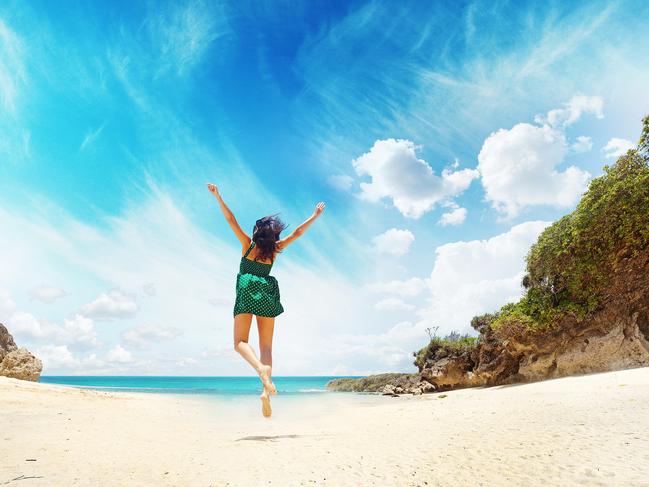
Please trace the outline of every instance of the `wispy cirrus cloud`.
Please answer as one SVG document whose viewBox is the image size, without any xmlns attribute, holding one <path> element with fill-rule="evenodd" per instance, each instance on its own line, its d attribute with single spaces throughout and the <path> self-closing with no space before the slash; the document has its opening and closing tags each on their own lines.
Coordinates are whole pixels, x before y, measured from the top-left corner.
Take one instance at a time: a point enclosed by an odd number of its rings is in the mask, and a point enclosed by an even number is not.
<svg viewBox="0 0 649 487">
<path fill-rule="evenodd" d="M 25 63 L 26 50 L 22 39 L 0 18 L 0 102 L 5 113 L 15 114 L 19 102 L 19 98 L 24 94 L 21 91 L 26 87 L 27 81 L 27 69 Z"/>
<path fill-rule="evenodd" d="M 214 41 L 226 35 L 229 31 L 227 16 L 228 5 L 224 3 L 215 4 L 197 0 L 192 0 L 182 3 L 172 3 L 165 6 L 152 8 L 145 22 L 155 51 L 158 68 L 155 72 L 157 77 L 172 72 L 180 76 L 187 74 L 203 60 Z"/>
<path fill-rule="evenodd" d="M 79 152 L 81 152 L 94 143 L 94 142 L 99 136 L 104 129 L 106 123 L 104 123 L 97 128 L 97 129 L 87 132 L 84 138 L 79 147 Z"/>
</svg>

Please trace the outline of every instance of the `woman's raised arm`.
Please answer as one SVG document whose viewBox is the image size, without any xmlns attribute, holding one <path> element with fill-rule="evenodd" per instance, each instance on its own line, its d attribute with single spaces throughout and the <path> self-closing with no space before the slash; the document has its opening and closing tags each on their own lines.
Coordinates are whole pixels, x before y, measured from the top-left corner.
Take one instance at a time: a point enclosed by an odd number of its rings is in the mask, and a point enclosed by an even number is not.
<svg viewBox="0 0 649 487">
<path fill-rule="evenodd" d="M 232 212 L 223 200 L 215 184 L 209 183 L 207 185 L 209 191 L 216 197 L 222 212 L 228 223 L 238 239 L 242 243 L 242 248 L 246 248 L 251 244 L 251 239 L 241 228 Z"/>
<path fill-rule="evenodd" d="M 295 229 L 291 234 L 277 242 L 278 249 L 282 250 L 291 243 L 301 236 L 314 221 L 321 215 L 325 208 L 325 202 L 319 202 L 316 207 L 312 215 Z"/>
</svg>

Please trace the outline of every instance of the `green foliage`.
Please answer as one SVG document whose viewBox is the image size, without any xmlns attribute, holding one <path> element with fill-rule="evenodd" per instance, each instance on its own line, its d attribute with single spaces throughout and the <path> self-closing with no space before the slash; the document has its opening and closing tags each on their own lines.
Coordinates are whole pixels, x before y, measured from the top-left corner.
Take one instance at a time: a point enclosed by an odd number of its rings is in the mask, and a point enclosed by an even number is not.
<svg viewBox="0 0 649 487">
<path fill-rule="evenodd" d="M 527 274 L 522 283 L 528 290 L 519 302 L 505 305 L 490 323 L 491 329 L 496 329 L 506 322 L 515 321 L 529 327 L 541 328 L 549 325 L 558 318 L 567 314 L 580 318 L 597 308 L 606 292 L 607 281 L 620 259 L 633 256 L 647 247 L 649 240 L 649 115 L 643 119 L 643 130 L 638 148 L 630 150 L 618 159 L 612 167 L 604 166 L 605 174 L 593 180 L 574 211 L 560 219 L 544 231 L 527 255 Z"/>
<path fill-rule="evenodd" d="M 413 352 L 413 356 L 415 357 L 414 364 L 421 372 L 427 360 L 437 360 L 444 357 L 451 356 L 456 356 L 470 351 L 475 348 L 480 338 L 467 335 L 469 334 L 462 335 L 457 332 L 453 332 L 444 338 L 438 337 L 433 337 L 428 344 L 417 352 Z"/>
</svg>

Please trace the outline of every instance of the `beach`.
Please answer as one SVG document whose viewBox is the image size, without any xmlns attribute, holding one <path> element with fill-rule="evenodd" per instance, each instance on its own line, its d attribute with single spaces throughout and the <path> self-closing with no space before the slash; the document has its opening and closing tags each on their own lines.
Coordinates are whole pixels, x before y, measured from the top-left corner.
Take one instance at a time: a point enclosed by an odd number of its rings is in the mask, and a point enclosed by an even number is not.
<svg viewBox="0 0 649 487">
<path fill-rule="evenodd" d="M 418 396 L 365 396 L 341 393 L 325 393 L 287 400 L 273 397 L 274 416 L 269 419 L 260 416 L 258 397 L 248 396 L 239 401 L 223 401 L 197 396 L 107 392 L 28 382 L 0 377 L 0 409 L 2 413 L 0 460 L 0 485 L 39 486 L 297 486 L 306 485 L 359 486 L 569 486 L 649 486 L 649 367 L 527 384 L 470 389 Z"/>
</svg>

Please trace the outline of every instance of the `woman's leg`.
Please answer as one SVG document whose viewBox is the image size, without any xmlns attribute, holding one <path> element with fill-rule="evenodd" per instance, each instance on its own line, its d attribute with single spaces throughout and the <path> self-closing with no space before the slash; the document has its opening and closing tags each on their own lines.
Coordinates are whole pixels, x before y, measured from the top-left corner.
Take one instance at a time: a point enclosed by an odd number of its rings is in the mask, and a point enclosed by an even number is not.
<svg viewBox="0 0 649 487">
<path fill-rule="evenodd" d="M 258 328 L 260 355 L 260 360 L 268 369 L 268 377 L 270 381 L 272 373 L 272 343 L 275 317 L 270 317 L 256 316 Z M 266 389 L 272 394 L 276 394 L 276 388 L 271 380 L 270 385 L 265 383 Z"/>
<path fill-rule="evenodd" d="M 272 344 L 274 329 L 274 325 L 275 317 L 270 317 L 256 316 L 259 337 L 260 359 L 261 362 L 272 367 Z"/>
<path fill-rule="evenodd" d="M 257 357 L 248 343 L 250 327 L 252 320 L 252 314 L 246 313 L 239 313 L 234 318 L 234 348 L 259 374 L 265 389 L 267 389 L 272 393 L 275 388 L 270 378 L 271 374 L 271 367 L 262 363 Z"/>
</svg>

